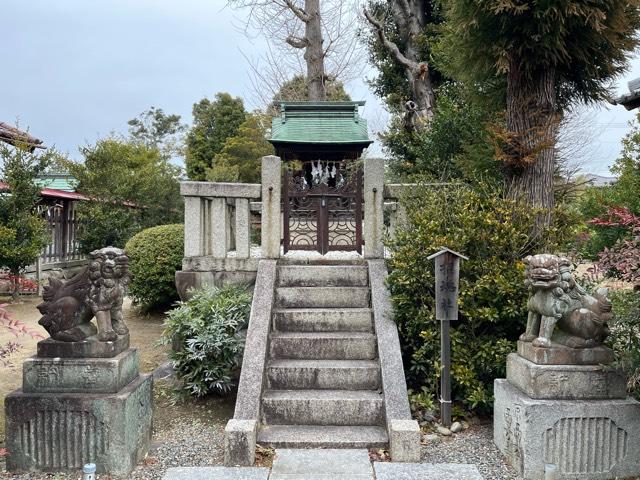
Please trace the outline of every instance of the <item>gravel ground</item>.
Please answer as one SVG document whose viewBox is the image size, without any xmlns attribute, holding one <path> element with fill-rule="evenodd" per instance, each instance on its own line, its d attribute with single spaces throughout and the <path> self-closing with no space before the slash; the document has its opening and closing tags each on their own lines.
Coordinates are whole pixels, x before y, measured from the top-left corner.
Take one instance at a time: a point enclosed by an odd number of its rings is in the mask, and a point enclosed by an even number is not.
<svg viewBox="0 0 640 480">
<path fill-rule="evenodd" d="M 519 480 L 520 478 L 511 467 L 505 463 L 502 456 L 493 442 L 493 428 L 490 422 L 477 425 L 473 425 L 466 430 L 450 437 L 439 437 L 439 441 L 430 442 L 422 446 L 422 463 L 464 463 L 475 464 L 485 480 Z"/>
<path fill-rule="evenodd" d="M 235 401 L 235 397 L 209 397 L 202 400 L 193 400 L 173 405 L 169 388 L 163 381 L 155 384 L 155 396 L 154 429 L 152 442 L 148 457 L 125 479 L 138 480 L 160 480 L 167 468 L 179 466 L 204 466 L 219 465 L 223 463 L 223 442 L 224 428 L 228 419 L 232 417 Z M 25 480 L 78 480 L 82 474 L 41 474 L 32 473 L 21 475 L 13 475 L 6 472 L 4 458 L 0 456 L 0 479 Z M 121 480 L 118 476 L 98 475 L 98 480 Z"/>
<path fill-rule="evenodd" d="M 165 421 L 158 428 L 154 428 L 154 438 L 149 455 L 142 464 L 137 467 L 128 478 L 134 480 L 160 480 L 167 468 L 178 466 L 206 466 L 223 464 L 223 436 L 226 419 L 232 415 L 233 399 L 210 399 L 173 407 L 163 398 L 157 399 L 159 409 L 168 409 L 159 411 L 170 416 L 156 417 L 156 426 L 160 417 Z M 488 423 L 474 426 L 452 437 L 439 437 L 439 441 L 432 441 L 422 447 L 422 463 L 469 463 L 477 465 L 485 480 L 516 480 L 520 479 L 511 468 L 506 465 L 492 441 L 492 425 Z M 19 480 L 76 480 L 80 475 L 44 474 L 12 475 L 4 472 L 4 461 L 0 458 L 0 478 Z M 108 480 L 117 478 L 99 474 L 98 480 Z"/>
</svg>

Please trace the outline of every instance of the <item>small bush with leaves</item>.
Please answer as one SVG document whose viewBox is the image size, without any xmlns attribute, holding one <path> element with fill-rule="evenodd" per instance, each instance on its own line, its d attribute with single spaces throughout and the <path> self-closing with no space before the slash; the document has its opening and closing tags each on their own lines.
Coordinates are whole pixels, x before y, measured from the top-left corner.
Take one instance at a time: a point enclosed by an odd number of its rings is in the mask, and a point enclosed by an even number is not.
<svg viewBox="0 0 640 480">
<path fill-rule="evenodd" d="M 192 298 L 185 302 L 180 302 L 177 307 L 168 313 L 162 338 L 162 343 L 174 345 L 170 355 L 176 374 L 182 385 L 181 389 L 196 397 L 200 397 L 210 393 L 226 393 L 236 386 L 237 373 L 241 365 L 245 339 L 245 333 L 248 323 L 251 305 L 251 295 L 244 286 L 228 285 L 220 289 L 208 287 L 194 291 Z"/>
<path fill-rule="evenodd" d="M 130 260 L 131 283 L 129 287 L 129 293 L 136 303 L 141 305 L 146 309 L 157 309 L 168 306 L 178 299 L 178 295 L 175 284 L 175 272 L 181 269 L 184 245 L 184 228 L 181 224 L 155 226 L 137 234 L 128 241 L 125 248 Z"/>
<path fill-rule="evenodd" d="M 628 377 L 628 386 L 630 393 L 640 400 L 640 292 L 627 290 L 610 292 L 609 296 L 612 301 L 615 320 L 610 326 L 611 334 L 608 340 L 609 345 L 613 348 L 616 354 L 617 364 L 625 373 Z"/>
<path fill-rule="evenodd" d="M 460 320 L 452 324 L 452 377 L 453 397 L 457 404 L 480 413 L 489 413 L 493 402 L 493 379 L 505 376 L 506 355 L 515 350 L 515 341 L 524 329 L 526 318 L 527 291 L 523 284 L 524 274 L 523 256 L 543 250 L 554 251 L 564 227 L 554 226 L 537 237 L 532 237 L 537 213 L 529 208 L 501 197 L 498 191 L 485 185 L 474 186 L 454 185 L 436 187 L 425 185 L 414 191 L 410 202 L 406 201 L 409 224 L 400 230 L 389 244 L 391 251 L 389 285 L 400 335 L 409 387 L 421 395 L 413 400 L 426 405 L 430 404 L 428 397 L 437 398 L 440 367 L 440 326 L 435 317 L 434 263 L 426 257 L 444 245 L 469 256 L 469 261 L 463 261 L 460 276 Z M 554 217 L 559 220 L 564 218 L 561 211 Z"/>
<path fill-rule="evenodd" d="M 610 248 L 605 247 L 598 255 L 597 267 L 608 275 L 629 282 L 640 284 L 640 217 L 633 214 L 625 207 L 612 207 L 607 210 L 606 216 L 593 219 L 590 223 L 596 225 L 613 229 L 623 229 L 627 235 L 620 239 Z"/>
</svg>

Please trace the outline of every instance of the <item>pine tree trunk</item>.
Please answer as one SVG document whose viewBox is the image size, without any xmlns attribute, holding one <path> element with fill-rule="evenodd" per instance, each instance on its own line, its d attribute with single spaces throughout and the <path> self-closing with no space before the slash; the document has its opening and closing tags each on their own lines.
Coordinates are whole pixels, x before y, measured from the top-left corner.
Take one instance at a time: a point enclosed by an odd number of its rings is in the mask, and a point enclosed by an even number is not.
<svg viewBox="0 0 640 480">
<path fill-rule="evenodd" d="M 537 223 L 538 229 L 550 224 L 551 218 L 551 210 L 554 206 L 554 186 L 555 148 L 558 125 L 558 116 L 556 101 L 555 76 L 553 71 L 543 71 L 531 78 L 522 74 L 515 61 L 513 62 L 508 76 L 507 95 L 507 129 L 509 148 L 507 154 L 509 159 L 506 171 L 506 186 L 509 197 L 522 200 L 532 207 L 546 209 L 538 218 Z"/>
<path fill-rule="evenodd" d="M 305 0 L 305 12 L 309 15 L 309 20 L 305 24 L 305 37 L 308 42 L 304 56 L 307 66 L 308 96 L 309 101 L 326 101 L 324 58 L 323 40 L 319 0 Z"/>
</svg>

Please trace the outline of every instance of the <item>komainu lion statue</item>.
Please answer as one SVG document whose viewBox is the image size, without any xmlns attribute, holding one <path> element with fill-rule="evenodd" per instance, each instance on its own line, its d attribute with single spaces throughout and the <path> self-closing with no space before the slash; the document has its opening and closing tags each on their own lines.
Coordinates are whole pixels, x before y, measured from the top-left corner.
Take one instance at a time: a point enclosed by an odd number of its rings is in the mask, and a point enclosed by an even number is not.
<svg viewBox="0 0 640 480">
<path fill-rule="evenodd" d="M 610 332 L 606 323 L 612 319 L 612 304 L 607 298 L 607 289 L 601 288 L 592 296 L 577 284 L 571 272 L 571 262 L 566 258 L 548 254 L 539 254 L 524 258 L 526 266 L 526 278 L 525 285 L 529 288 L 530 296 L 528 303 L 528 318 L 526 332 L 520 337 L 521 341 L 530 342 L 537 347 L 550 347 L 552 342 L 574 348 L 589 348 L 601 345 Z"/>
<path fill-rule="evenodd" d="M 97 340 L 103 342 L 114 341 L 121 335 L 128 334 L 128 329 L 122 318 L 122 305 L 129 279 L 128 266 L 129 260 L 123 249 L 108 247 L 91 252 L 89 266 L 65 283 L 60 280 L 51 278 L 50 285 L 44 287 L 43 302 L 37 307 L 43 315 L 39 322 L 55 340 L 70 342 L 82 341 L 97 334 Z M 91 321 L 95 315 L 97 328 Z"/>
</svg>

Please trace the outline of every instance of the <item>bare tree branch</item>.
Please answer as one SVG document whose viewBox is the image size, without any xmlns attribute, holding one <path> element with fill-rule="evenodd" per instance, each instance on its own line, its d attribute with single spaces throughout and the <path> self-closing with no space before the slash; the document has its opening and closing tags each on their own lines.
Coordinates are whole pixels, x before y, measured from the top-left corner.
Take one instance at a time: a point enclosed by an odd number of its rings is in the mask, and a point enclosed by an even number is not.
<svg viewBox="0 0 640 480">
<path fill-rule="evenodd" d="M 410 60 L 405 56 L 404 56 L 396 44 L 388 39 L 385 34 L 383 26 L 381 22 L 373 17 L 365 8 L 363 11 L 366 18 L 373 27 L 379 40 L 384 46 L 394 57 L 400 64 L 409 69 L 415 71 L 419 70 L 421 64 Z"/>
<path fill-rule="evenodd" d="M 290 0 L 285 0 L 286 5 L 287 5 L 292 12 L 302 21 L 306 23 L 310 21 L 311 17 L 302 9 L 298 7 Z"/>
<path fill-rule="evenodd" d="M 295 48 L 300 49 L 307 48 L 305 47 L 309 46 L 309 42 L 306 38 L 302 38 L 291 36 L 290 36 L 285 39 L 286 43 Z"/>
</svg>

